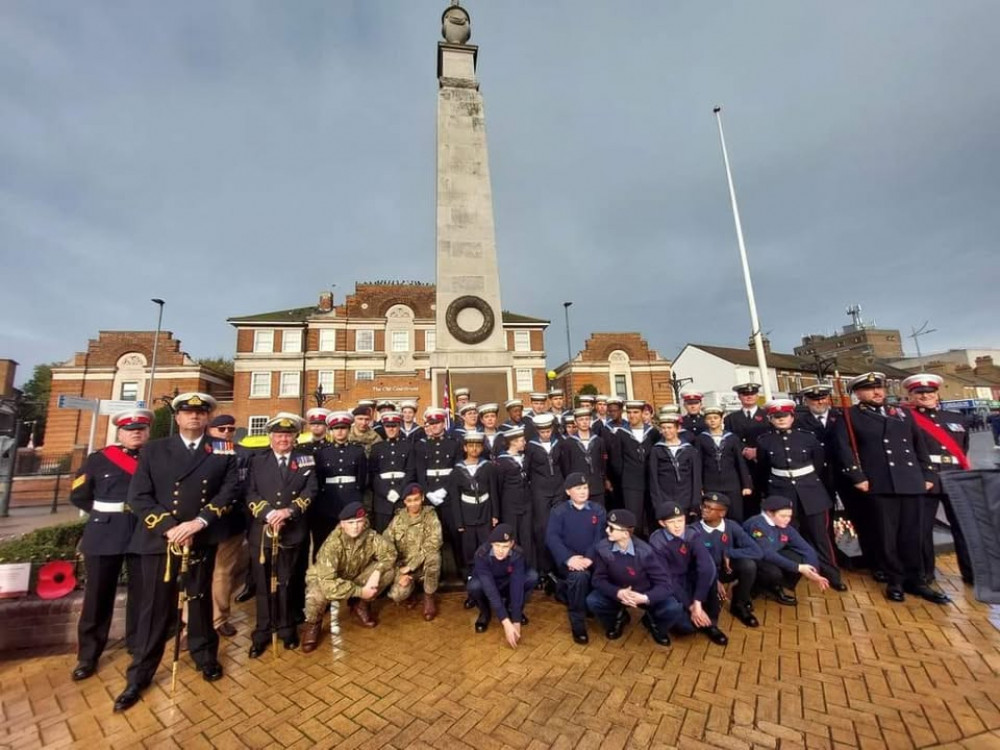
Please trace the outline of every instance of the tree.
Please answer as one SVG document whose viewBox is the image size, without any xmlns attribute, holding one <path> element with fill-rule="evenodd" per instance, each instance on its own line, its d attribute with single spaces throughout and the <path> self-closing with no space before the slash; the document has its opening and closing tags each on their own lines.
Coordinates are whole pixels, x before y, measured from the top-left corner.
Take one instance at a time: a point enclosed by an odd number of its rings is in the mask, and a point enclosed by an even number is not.
<svg viewBox="0 0 1000 750">
<path fill-rule="evenodd" d="M 18 418 L 23 422 L 33 423 L 33 433 L 31 424 L 25 426 L 22 441 L 26 444 L 29 439 L 33 435 L 35 446 L 43 445 L 48 406 L 51 392 L 52 376 L 52 368 L 63 364 L 59 362 L 35 365 L 31 379 L 26 382 L 23 387 L 23 398 L 21 402 Z"/>
<path fill-rule="evenodd" d="M 233 359 L 222 356 L 217 357 L 203 358 L 197 360 L 199 364 L 220 374 L 232 376 L 234 372 L 234 363 Z"/>
<path fill-rule="evenodd" d="M 151 427 L 151 439 L 166 437 L 170 434 L 170 426 L 173 419 L 173 414 L 171 409 L 167 406 L 163 406 L 155 409 L 153 423 Z"/>
</svg>

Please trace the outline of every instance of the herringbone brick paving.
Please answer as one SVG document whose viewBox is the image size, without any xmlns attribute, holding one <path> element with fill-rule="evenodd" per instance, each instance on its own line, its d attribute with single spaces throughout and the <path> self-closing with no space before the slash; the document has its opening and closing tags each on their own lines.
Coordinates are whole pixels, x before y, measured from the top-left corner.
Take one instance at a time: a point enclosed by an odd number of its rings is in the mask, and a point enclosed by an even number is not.
<svg viewBox="0 0 1000 750">
<path fill-rule="evenodd" d="M 860 575 L 847 575 L 851 592 L 822 594 L 800 585 L 797 609 L 759 602 L 760 629 L 751 630 L 722 617 L 731 643 L 720 649 L 699 636 L 676 639 L 671 649 L 659 648 L 634 624 L 620 641 L 607 642 L 595 623 L 586 648 L 571 643 L 563 607 L 541 596 L 528 606 L 532 619 L 516 652 L 504 646 L 496 623 L 483 636 L 472 633 L 474 614 L 462 609 L 460 594 L 444 595 L 439 620 L 425 624 L 418 614 L 382 602 L 380 627 L 368 632 L 345 617 L 341 644 L 334 647 L 328 632 L 314 654 L 282 651 L 277 661 L 269 653 L 257 661 L 248 659 L 249 607 L 235 619 L 241 635 L 223 642 L 221 657 L 227 675 L 215 684 L 202 681 L 185 655 L 176 696 L 171 700 L 166 664 L 139 704 L 121 716 L 112 713 L 112 700 L 123 687 L 128 658 L 119 645 L 104 656 L 98 676 L 80 684 L 70 681 L 73 654 L 43 654 L 0 665 L 0 747 L 181 748 L 303 747 L 374 748 L 732 748 L 896 748 L 927 747 L 1000 748 L 1000 632 L 990 623 L 991 609 L 976 602 L 955 576 L 953 559 L 945 557 L 942 585 L 957 603 L 943 608 L 910 598 L 904 605 L 889 605 L 878 586 Z"/>
</svg>

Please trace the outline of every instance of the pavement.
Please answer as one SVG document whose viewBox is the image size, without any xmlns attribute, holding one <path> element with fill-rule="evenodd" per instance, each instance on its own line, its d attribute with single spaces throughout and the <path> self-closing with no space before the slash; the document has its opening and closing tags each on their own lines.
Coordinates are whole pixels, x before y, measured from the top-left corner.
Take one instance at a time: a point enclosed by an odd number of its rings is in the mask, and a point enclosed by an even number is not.
<svg viewBox="0 0 1000 750">
<path fill-rule="evenodd" d="M 57 513 L 52 513 L 50 506 L 31 506 L 10 508 L 8 517 L 0 518 L 0 541 L 19 536 L 39 528 L 68 523 L 80 520 L 81 516 L 79 510 L 73 506 L 63 505 L 57 507 Z"/>
</svg>

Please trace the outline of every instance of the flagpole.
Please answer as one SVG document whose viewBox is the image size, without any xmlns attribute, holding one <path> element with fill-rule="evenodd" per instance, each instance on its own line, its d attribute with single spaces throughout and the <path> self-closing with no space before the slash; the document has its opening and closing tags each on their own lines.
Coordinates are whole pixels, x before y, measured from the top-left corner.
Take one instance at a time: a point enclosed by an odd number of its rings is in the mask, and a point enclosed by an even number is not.
<svg viewBox="0 0 1000 750">
<path fill-rule="evenodd" d="M 758 317 L 743 233 L 724 135 L 721 114 L 721 105 L 713 109 L 717 122 L 731 202 L 734 219 L 749 310 L 755 351 L 765 400 L 770 401 L 772 397 L 770 384 L 770 380 L 760 323 Z"/>
</svg>

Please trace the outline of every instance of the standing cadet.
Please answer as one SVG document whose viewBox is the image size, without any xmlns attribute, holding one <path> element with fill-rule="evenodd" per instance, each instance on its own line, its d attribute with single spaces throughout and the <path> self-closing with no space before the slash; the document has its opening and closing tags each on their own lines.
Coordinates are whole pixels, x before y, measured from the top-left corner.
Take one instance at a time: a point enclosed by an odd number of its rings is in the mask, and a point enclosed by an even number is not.
<svg viewBox="0 0 1000 750">
<path fill-rule="evenodd" d="M 741 409 L 727 415 L 725 419 L 725 427 L 739 438 L 742 448 L 741 452 L 751 473 L 753 490 L 743 502 L 746 506 L 745 512 L 747 516 L 758 513 L 761 494 L 765 492 L 767 476 L 762 473 L 756 459 L 756 445 L 757 437 L 771 429 L 763 412 L 757 405 L 760 384 L 750 382 L 734 386 L 733 391 L 737 393 L 741 405 Z M 730 495 L 732 500 L 736 496 Z"/>
<path fill-rule="evenodd" d="M 516 428 L 505 432 L 506 444 L 506 451 L 495 459 L 501 517 L 502 522 L 510 526 L 529 564 L 533 566 L 536 558 L 533 534 L 533 504 L 524 460 L 525 436 L 522 430 Z"/>
<path fill-rule="evenodd" d="M 693 526 L 697 539 L 711 554 L 718 573 L 720 600 L 726 600 L 723 584 L 732 583 L 730 612 L 746 626 L 755 628 L 760 625 L 753 613 L 752 597 L 757 577 L 757 563 L 763 556 L 760 548 L 743 529 L 740 525 L 725 517 L 729 507 L 729 498 L 719 493 L 707 493 L 701 502 L 701 521 Z"/>
<path fill-rule="evenodd" d="M 577 429 L 575 434 L 567 437 L 560 449 L 560 461 L 563 477 L 575 473 L 580 473 L 588 477 L 589 485 L 589 502 L 606 505 L 605 492 L 607 481 L 606 463 L 607 449 L 604 439 L 592 432 L 590 416 L 586 407 L 579 407 L 574 413 L 577 419 Z"/>
<path fill-rule="evenodd" d="M 358 406 L 352 411 L 353 419 L 348 436 L 348 442 L 363 446 L 366 458 L 370 455 L 371 447 L 383 438 L 372 428 L 372 418 L 373 412 L 372 407 L 365 402 L 359 402 Z"/>
<path fill-rule="evenodd" d="M 702 484 L 704 492 L 716 492 L 728 496 L 732 504 L 730 510 L 731 517 L 738 523 L 742 523 L 748 511 L 744 508 L 744 499 L 752 494 L 752 481 L 747 463 L 742 454 L 742 445 L 738 437 L 723 428 L 722 407 L 706 407 L 704 411 L 707 429 L 696 437 L 695 443 L 701 452 Z"/>
<path fill-rule="evenodd" d="M 667 507 L 680 506 L 686 513 L 697 513 L 701 497 L 702 479 L 701 453 L 698 448 L 680 439 L 678 431 L 682 418 L 676 414 L 661 414 L 659 420 L 662 439 L 653 445 L 649 455 L 648 478 L 652 509 L 657 519 Z"/>
<path fill-rule="evenodd" d="M 617 430 L 611 443 L 609 451 L 612 469 L 612 481 L 616 489 L 621 506 L 631 511 L 637 521 L 637 528 L 641 534 L 646 530 L 646 521 L 648 458 L 654 444 L 662 437 L 656 428 L 643 423 L 643 401 L 632 400 L 625 403 L 628 422 L 627 426 Z"/>
<path fill-rule="evenodd" d="M 509 399 L 504 404 L 508 419 L 500 425 L 498 429 L 502 433 L 512 428 L 525 426 L 525 420 L 523 414 L 524 408 L 522 402 L 518 399 Z"/>
<path fill-rule="evenodd" d="M 565 394 L 563 389 L 557 388 L 549 389 L 549 408 L 548 413 L 552 414 L 554 418 L 554 431 L 561 435 L 563 425 L 562 418 L 567 413 L 565 407 Z"/>
<path fill-rule="evenodd" d="M 529 441 L 537 437 L 532 417 L 543 414 L 549 411 L 548 396 L 547 392 L 533 392 L 528 395 L 531 405 L 524 415 L 525 419 L 523 423 L 526 441 Z"/>
<path fill-rule="evenodd" d="M 416 583 L 421 583 L 423 590 L 423 616 L 426 621 L 432 621 L 437 615 L 435 596 L 439 583 L 441 571 L 442 528 L 436 512 L 431 508 L 424 505 L 423 490 L 419 484 L 411 482 L 403 490 L 404 511 L 395 515 L 384 535 L 394 546 L 397 552 L 396 568 L 388 597 L 397 604 L 406 603 L 409 608 Z"/>
<path fill-rule="evenodd" d="M 387 399 L 377 401 L 375 409 L 375 421 L 372 429 L 383 439 L 385 439 L 385 431 L 383 423 L 383 418 L 386 413 L 398 413 L 398 409 L 395 403 Z"/>
<path fill-rule="evenodd" d="M 487 630 L 492 611 L 503 626 L 505 640 L 512 648 L 516 648 L 521 637 L 521 626 L 529 623 L 524 608 L 538 580 L 537 572 L 532 569 L 520 547 L 516 546 L 513 527 L 502 522 L 492 530 L 487 543 L 477 550 L 474 557 L 473 574 L 467 585 L 467 594 L 479 607 L 479 615 L 475 623 L 475 633 L 481 633 Z"/>
<path fill-rule="evenodd" d="M 825 457 L 825 466 L 820 477 L 830 497 L 834 499 L 837 488 L 835 466 L 836 460 L 833 435 L 836 422 L 843 417 L 831 407 L 831 397 L 832 387 L 826 384 L 817 384 L 804 389 L 800 392 L 807 410 L 797 413 L 794 426 L 812 433 L 823 446 Z"/>
<path fill-rule="evenodd" d="M 686 526 L 686 510 L 677 505 L 663 507 L 657 517 L 660 528 L 651 534 L 649 542 L 654 551 L 658 554 L 672 582 L 672 594 L 683 606 L 683 615 L 674 627 L 677 632 L 685 634 L 698 630 L 703 633 L 716 645 L 726 645 L 729 639 L 718 627 L 718 619 L 721 609 L 718 593 L 716 568 L 710 553 L 703 545 L 698 543 L 696 533 Z"/>
<path fill-rule="evenodd" d="M 302 443 L 302 447 L 310 451 L 315 455 L 328 441 L 328 426 L 326 420 L 331 411 L 321 407 L 315 407 L 310 409 L 306 413 L 306 420 L 308 424 L 309 438 L 306 442 Z"/>
<path fill-rule="evenodd" d="M 416 421 L 417 405 L 417 400 L 403 400 L 400 404 L 400 410 L 402 417 L 402 421 L 400 429 L 401 436 L 409 441 L 414 445 L 425 436 L 423 429 Z"/>
<path fill-rule="evenodd" d="M 563 442 L 555 433 L 555 416 L 551 413 L 531 417 L 538 436 L 525 446 L 523 465 L 531 495 L 533 532 L 532 547 L 535 553 L 536 568 L 543 583 L 552 572 L 554 567 L 545 543 L 547 525 L 551 508 L 565 496 L 563 489 L 563 475 L 560 463 L 560 454 Z"/>
<path fill-rule="evenodd" d="M 603 394 L 595 396 L 594 405 L 594 410 L 592 420 L 592 429 L 596 435 L 602 435 L 607 425 L 608 415 L 608 396 Z"/>
<path fill-rule="evenodd" d="M 563 416 L 562 420 L 563 432 L 564 437 L 568 437 L 576 434 L 577 430 L 576 419 L 575 415 L 571 412 L 567 412 Z"/>
<path fill-rule="evenodd" d="M 619 429 L 624 427 L 628 424 L 627 420 L 623 418 L 624 399 L 618 396 L 609 396 L 606 403 L 607 410 L 605 419 L 603 421 L 602 436 L 607 432 L 614 432 Z"/>
<path fill-rule="evenodd" d="M 312 556 L 314 560 L 325 540 L 337 525 L 341 510 L 348 504 L 362 501 L 368 485 L 368 460 L 363 446 L 349 441 L 349 435 L 354 417 L 349 412 L 335 411 L 330 414 L 327 419 L 331 440 L 316 455 L 320 487 L 319 497 L 311 506 L 308 516 L 312 542 Z"/>
<path fill-rule="evenodd" d="M 798 603 L 793 591 L 802 576 L 816 583 L 822 592 L 828 588 L 829 582 L 817 571 L 818 561 L 815 551 L 790 524 L 793 516 L 793 500 L 780 496 L 768 496 L 762 502 L 763 511 L 744 522 L 744 529 L 759 546 L 764 557 L 757 562 L 757 585 L 779 604 L 793 606 Z M 784 590 L 791 589 L 791 594 Z"/>
<path fill-rule="evenodd" d="M 461 571 L 463 557 L 461 535 L 455 525 L 454 498 L 451 493 L 450 477 L 455 467 L 462 459 L 463 446 L 453 437 L 445 435 L 446 410 L 432 407 L 426 410 L 424 416 L 426 437 L 415 445 L 417 475 L 416 480 L 424 489 L 426 498 L 435 507 L 443 528 L 445 542 L 453 556 L 456 571 Z"/>
<path fill-rule="evenodd" d="M 793 428 L 795 416 L 795 402 L 787 399 L 775 399 L 764 406 L 773 429 L 757 437 L 757 458 L 762 474 L 768 475 L 768 484 L 761 490 L 770 495 L 779 495 L 793 500 L 793 509 L 798 529 L 809 544 L 817 553 L 820 571 L 835 591 L 847 591 L 847 586 L 842 581 L 831 539 L 829 511 L 833 503 L 820 479 L 825 466 L 825 453 L 822 445 L 810 432 Z"/>
<path fill-rule="evenodd" d="M 467 433 L 464 442 L 465 458 L 456 465 L 450 477 L 451 488 L 449 493 L 454 499 L 452 506 L 454 513 L 453 527 L 458 531 L 462 546 L 462 556 L 458 562 L 459 569 L 467 581 L 472 574 L 473 558 L 477 549 L 486 543 L 491 530 L 498 523 L 500 518 L 497 467 L 482 456 L 484 437 L 482 433 Z"/>
<path fill-rule="evenodd" d="M 136 607 L 141 592 L 140 569 L 136 556 L 126 554 L 136 525 L 136 518 L 126 504 L 130 482 L 136 470 L 140 452 L 149 439 L 153 412 L 145 409 L 119 411 L 110 418 L 116 429 L 117 442 L 87 457 L 73 482 L 69 501 L 89 515 L 80 544 L 86 572 L 86 582 L 78 629 L 78 662 L 72 673 L 73 681 L 85 680 L 93 675 L 107 642 L 114 609 L 118 582 L 123 564 L 128 572 L 128 596 L 126 602 L 126 643 L 130 651 L 135 647 Z"/>
<path fill-rule="evenodd" d="M 589 502 L 589 480 L 583 473 L 575 472 L 567 476 L 562 489 L 569 499 L 555 506 L 550 514 L 546 534 L 546 545 L 555 564 L 561 581 L 558 589 L 567 605 L 572 637 L 575 642 L 582 645 L 589 642 L 586 624 L 586 600 L 589 593 L 596 547 L 603 538 L 606 521 L 606 513 L 602 505 Z"/>
<path fill-rule="evenodd" d="M 940 410 L 938 391 L 944 381 L 939 375 L 920 373 L 906 378 L 901 385 L 908 390 L 911 407 L 910 412 L 922 432 L 929 451 L 930 461 L 942 472 L 971 469 L 968 457 L 970 436 L 964 415 L 959 412 Z M 930 584 L 935 578 L 933 531 L 939 503 L 943 505 L 950 527 L 962 580 L 969 584 L 973 583 L 973 570 L 967 544 L 948 497 L 943 492 L 939 476 L 934 476 L 934 485 L 925 496 L 922 517 L 922 533 L 924 580 Z"/>
<path fill-rule="evenodd" d="M 416 469 L 413 457 L 413 448 L 410 442 L 400 437 L 401 415 L 397 412 L 384 412 L 381 423 L 384 431 L 384 439 L 372 447 L 369 462 L 370 485 L 373 491 L 373 505 L 374 527 L 380 534 L 387 529 L 395 513 L 400 509 L 399 500 L 403 497 L 402 492 L 406 485 L 416 478 Z"/>
<path fill-rule="evenodd" d="M 471 400 L 470 389 L 465 387 L 455 388 L 453 395 L 454 395 L 455 403 L 454 411 L 457 415 L 459 409 Z"/>
<path fill-rule="evenodd" d="M 230 510 L 239 484 L 233 444 L 206 439 L 205 431 L 216 400 L 205 393 L 178 394 L 171 402 L 179 432 L 172 437 L 151 441 L 142 452 L 129 489 L 128 503 L 138 522 L 129 550 L 140 556 L 142 590 L 138 605 L 138 617 L 133 659 L 126 672 L 127 686 L 114 702 L 115 711 L 125 711 L 138 701 L 142 691 L 150 684 L 162 657 L 178 596 L 177 579 L 183 548 L 191 548 L 191 561 L 188 581 L 188 642 L 190 654 L 206 682 L 219 680 L 223 672 L 217 658 L 219 637 L 212 625 L 213 615 L 211 586 L 219 520 Z"/>
<path fill-rule="evenodd" d="M 670 646 L 669 631 L 684 617 L 681 605 L 671 594 L 671 582 L 658 556 L 648 544 L 633 535 L 636 517 L 627 508 L 609 511 L 607 516 L 606 537 L 596 545 L 590 593 L 587 598 L 587 607 L 604 626 L 608 641 L 620 638 L 626 625 L 630 620 L 627 609 L 643 609 L 642 622 L 658 645 Z"/>
<path fill-rule="evenodd" d="M 369 527 L 367 513 L 360 502 L 353 502 L 341 509 L 338 527 L 327 537 L 306 577 L 305 626 L 302 633 L 302 649 L 305 654 L 314 651 L 318 644 L 324 614 L 331 602 L 345 603 L 352 598 L 358 599 L 353 611 L 364 628 L 375 628 L 378 622 L 372 609 L 372 601 L 392 583 L 397 554 L 394 545 Z"/>
<path fill-rule="evenodd" d="M 461 444 L 464 435 L 469 432 L 479 432 L 479 417 L 478 406 L 475 402 L 467 401 L 458 409 L 457 414 L 461 422 L 452 428 L 449 433 L 451 437 L 455 438 Z"/>
<path fill-rule="evenodd" d="M 923 570 L 921 518 L 925 494 L 934 487 L 935 471 L 929 455 L 923 433 L 908 410 L 885 404 L 885 375 L 879 372 L 869 372 L 852 379 L 848 385 L 860 403 L 851 407 L 836 428 L 837 453 L 842 470 L 858 490 L 875 508 L 883 568 L 888 579 L 887 598 L 895 602 L 905 601 L 904 590 L 934 603 L 945 604 L 950 601 L 948 597 L 926 585 Z"/>
<path fill-rule="evenodd" d="M 682 400 L 685 413 L 681 420 L 681 426 L 690 433 L 692 437 L 706 430 L 704 415 L 702 414 L 703 402 L 703 395 L 700 391 L 689 390 L 681 393 Z"/>
<path fill-rule="evenodd" d="M 491 458 L 495 455 L 499 455 L 502 450 L 503 440 L 498 445 L 497 441 L 501 434 L 498 430 L 498 417 L 499 405 L 496 403 L 486 403 L 479 406 L 480 430 L 484 435 L 484 453 L 487 458 Z"/>
<path fill-rule="evenodd" d="M 315 453 L 306 445 L 298 446 L 295 441 L 302 427 L 302 421 L 297 415 L 280 413 L 266 423 L 270 448 L 255 455 L 251 460 L 246 496 L 251 519 L 248 536 L 251 568 L 254 576 L 256 592 L 256 624 L 249 653 L 249 658 L 258 658 L 271 644 L 273 632 L 282 639 L 285 649 L 293 649 L 299 646 L 290 587 L 291 578 L 301 569 L 300 559 L 308 557 L 309 531 L 305 514 L 318 491 Z M 277 591 L 272 593 L 269 586 L 272 576 L 277 577 Z M 272 553 L 277 545 L 277 560 Z"/>
</svg>

